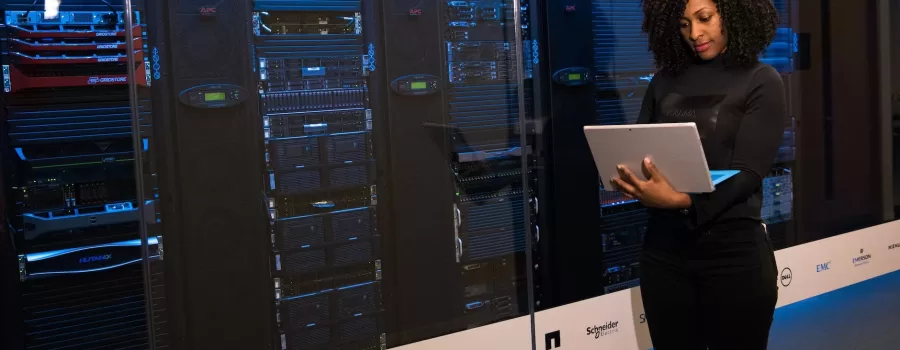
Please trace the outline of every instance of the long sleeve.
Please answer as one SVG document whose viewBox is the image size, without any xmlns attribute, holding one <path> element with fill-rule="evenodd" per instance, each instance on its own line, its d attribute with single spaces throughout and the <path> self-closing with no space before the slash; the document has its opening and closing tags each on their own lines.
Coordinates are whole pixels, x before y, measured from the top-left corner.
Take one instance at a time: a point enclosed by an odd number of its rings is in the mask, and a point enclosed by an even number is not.
<svg viewBox="0 0 900 350">
<path fill-rule="evenodd" d="M 641 108 L 637 119 L 636 124 L 647 124 L 653 122 L 653 116 L 655 112 L 655 99 L 654 80 L 651 80 L 643 98 Z"/>
<path fill-rule="evenodd" d="M 782 142 L 787 111 L 785 91 L 781 77 L 772 67 L 765 66 L 753 74 L 749 82 L 744 116 L 741 121 L 736 135 L 734 148 L 729 166 L 730 170 L 740 170 L 738 174 L 718 185 L 714 193 L 691 195 L 692 205 L 688 214 L 691 218 L 689 225 L 695 229 L 705 227 L 736 204 L 746 201 L 762 187 L 762 181 L 773 165 L 779 148 Z"/>
</svg>

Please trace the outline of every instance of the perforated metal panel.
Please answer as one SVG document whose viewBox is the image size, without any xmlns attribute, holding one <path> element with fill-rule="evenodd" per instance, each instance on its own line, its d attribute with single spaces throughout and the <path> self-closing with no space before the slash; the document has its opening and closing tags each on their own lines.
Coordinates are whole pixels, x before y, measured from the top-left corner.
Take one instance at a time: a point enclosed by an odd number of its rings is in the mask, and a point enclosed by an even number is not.
<svg viewBox="0 0 900 350">
<path fill-rule="evenodd" d="M 340 241 L 349 240 L 355 238 L 368 236 L 372 234 L 371 218 L 371 214 L 368 209 L 336 214 L 332 215 L 332 228 L 335 241 Z"/>
<path fill-rule="evenodd" d="M 183 79 L 214 79 L 232 75 L 237 70 L 248 70 L 248 67 L 235 66 L 233 60 L 222 58 L 239 56 L 239 45 L 235 45 L 234 40 L 237 34 L 238 26 L 230 26 L 223 23 L 226 19 L 218 17 L 213 20 L 180 21 L 175 34 L 190 39 L 177 41 L 178 48 L 174 51 L 176 54 L 172 61 L 176 66 L 176 72 Z M 205 0 L 198 0 L 197 2 L 209 2 Z M 195 16 L 199 16 L 199 11 Z"/>
<path fill-rule="evenodd" d="M 320 244 L 325 242 L 325 228 L 324 217 L 318 216 L 313 216 L 290 220 L 282 220 L 277 223 L 277 229 L 283 236 L 284 244 L 285 248 L 294 249 L 316 244 Z"/>
<path fill-rule="evenodd" d="M 304 273 L 313 271 L 324 268 L 327 266 L 326 254 L 324 249 L 316 250 L 290 253 L 287 253 L 282 256 L 282 263 L 285 271 L 292 274 Z"/>
<path fill-rule="evenodd" d="M 325 324 L 330 320 L 331 312 L 329 298 L 329 294 L 321 294 L 313 296 L 295 299 L 284 302 L 288 310 L 288 315 L 290 318 L 291 324 L 305 326 L 311 324 Z"/>
<path fill-rule="evenodd" d="M 334 266 L 339 267 L 368 262 L 373 260 L 373 242 L 367 241 L 353 243 L 344 245 L 334 248 Z"/>
<path fill-rule="evenodd" d="M 140 264 L 114 271 L 29 281 L 22 286 L 27 349 L 144 349 L 148 344 L 143 280 Z"/>
</svg>

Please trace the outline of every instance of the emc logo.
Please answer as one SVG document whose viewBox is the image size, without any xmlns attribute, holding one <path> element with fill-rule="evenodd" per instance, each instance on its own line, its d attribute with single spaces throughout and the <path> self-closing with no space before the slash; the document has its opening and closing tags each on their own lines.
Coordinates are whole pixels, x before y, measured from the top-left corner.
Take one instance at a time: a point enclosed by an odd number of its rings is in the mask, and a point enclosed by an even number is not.
<svg viewBox="0 0 900 350">
<path fill-rule="evenodd" d="M 818 264 L 816 267 L 816 272 L 822 272 L 830 269 L 831 260 L 822 264 Z"/>
</svg>

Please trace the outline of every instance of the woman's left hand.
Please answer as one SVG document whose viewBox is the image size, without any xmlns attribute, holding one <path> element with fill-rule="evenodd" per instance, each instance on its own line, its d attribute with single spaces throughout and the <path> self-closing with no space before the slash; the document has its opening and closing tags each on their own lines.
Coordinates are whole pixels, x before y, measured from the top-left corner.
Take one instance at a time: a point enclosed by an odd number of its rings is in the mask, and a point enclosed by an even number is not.
<svg viewBox="0 0 900 350">
<path fill-rule="evenodd" d="M 638 179 L 632 171 L 626 167 L 621 165 L 618 168 L 619 178 L 615 178 L 611 180 L 612 186 L 628 196 L 638 200 L 644 205 L 648 207 L 664 209 L 679 209 L 691 207 L 692 202 L 690 196 L 674 190 L 666 178 L 655 166 L 649 159 L 645 159 L 642 163 L 642 169 L 643 173 L 648 180 L 644 181 Z"/>
</svg>

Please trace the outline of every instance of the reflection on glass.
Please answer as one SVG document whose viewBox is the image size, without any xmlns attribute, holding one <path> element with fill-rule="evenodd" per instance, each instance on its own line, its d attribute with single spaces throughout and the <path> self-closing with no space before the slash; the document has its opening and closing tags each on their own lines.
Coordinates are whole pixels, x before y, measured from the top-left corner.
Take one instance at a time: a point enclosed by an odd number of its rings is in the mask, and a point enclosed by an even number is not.
<svg viewBox="0 0 900 350">
<path fill-rule="evenodd" d="M 307 349 L 324 347 L 373 348 L 392 347 L 522 315 L 526 312 L 525 256 L 527 187 L 522 169 L 531 149 L 520 143 L 518 78 L 512 3 L 500 1 L 442 1 L 418 5 L 397 1 L 375 4 L 355 2 L 327 7 L 283 6 L 274 2 L 256 1 L 253 17 L 256 67 L 259 80 L 260 120 L 266 140 L 267 189 L 274 260 L 273 271 L 278 339 L 284 349 Z M 433 31 L 435 20 L 440 20 L 440 31 Z M 387 17 L 378 15 L 383 4 Z M 405 41 L 394 38 L 416 36 Z M 415 62 L 424 55 L 428 61 Z"/>
<path fill-rule="evenodd" d="M 143 11 L 130 12 L 132 27 L 122 5 L 105 2 L 86 4 L 76 1 L 44 9 L 44 4 L 29 0 L 4 2 L 3 91 L 4 122 L 0 125 L 2 156 L 0 198 L 0 215 L 4 263 L 9 253 L 17 258 L 18 281 L 0 281 L 2 300 L 13 303 L 2 313 L 11 320 L 0 338 L 12 348 L 146 348 L 151 338 L 148 334 L 143 256 L 155 261 L 161 255 L 161 239 L 154 235 L 141 242 L 141 211 L 153 213 L 155 200 L 141 200 L 135 172 L 135 152 L 147 152 L 150 141 L 133 132 L 128 83 L 136 83 L 146 94 L 150 81 L 144 52 Z"/>
<path fill-rule="evenodd" d="M 652 54 L 647 49 L 647 40 L 641 29 L 643 15 L 640 1 L 607 0 L 593 2 L 591 25 L 593 29 L 594 68 L 595 124 L 603 125 L 628 124 L 636 122 L 643 98 L 655 70 Z M 635 201 L 626 199 L 620 193 L 602 190 L 599 196 L 602 231 L 603 293 L 610 293 L 639 285 L 639 258 L 648 216 L 645 208 Z M 791 169 L 795 156 L 792 118 L 785 127 L 784 143 L 779 153 L 776 166 L 764 181 L 763 217 L 767 224 L 776 248 L 786 247 L 786 234 L 791 228 L 792 198 Z M 788 80 L 793 69 L 794 35 L 790 24 L 791 12 L 789 0 L 775 0 L 784 27 L 779 28 L 774 42 L 764 54 L 761 61 L 775 66 Z"/>
</svg>

